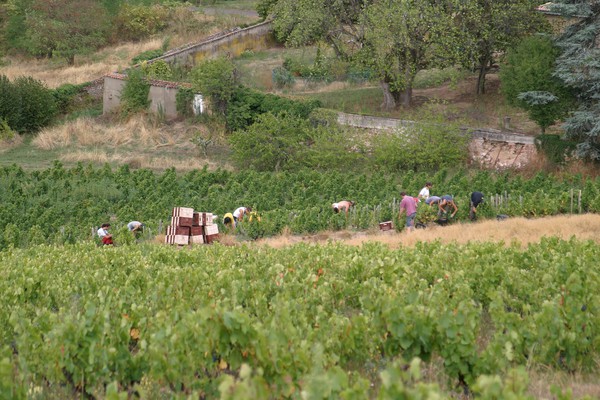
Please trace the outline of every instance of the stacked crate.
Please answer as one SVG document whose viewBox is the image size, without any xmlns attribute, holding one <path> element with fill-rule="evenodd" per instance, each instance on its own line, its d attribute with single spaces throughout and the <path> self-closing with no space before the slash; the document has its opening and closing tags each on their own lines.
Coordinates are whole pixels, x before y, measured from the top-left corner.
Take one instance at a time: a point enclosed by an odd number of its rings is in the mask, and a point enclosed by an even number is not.
<svg viewBox="0 0 600 400">
<path fill-rule="evenodd" d="M 165 243 L 170 244 L 184 245 L 193 244 L 209 244 L 216 240 L 219 234 L 217 225 L 213 222 L 213 214 L 205 212 L 195 212 L 193 208 L 183 207 L 175 207 L 172 214 L 171 223 L 167 228 L 165 239 Z"/>
</svg>

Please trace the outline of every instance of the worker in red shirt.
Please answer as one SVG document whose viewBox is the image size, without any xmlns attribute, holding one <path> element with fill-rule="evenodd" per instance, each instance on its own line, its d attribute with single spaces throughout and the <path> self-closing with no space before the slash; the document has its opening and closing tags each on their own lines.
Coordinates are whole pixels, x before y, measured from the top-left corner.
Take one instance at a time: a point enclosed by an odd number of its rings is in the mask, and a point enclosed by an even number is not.
<svg viewBox="0 0 600 400">
<path fill-rule="evenodd" d="M 416 214 L 416 203 L 414 197 L 407 195 L 406 192 L 401 192 L 402 200 L 400 204 L 399 219 L 401 218 L 403 213 L 406 213 L 406 227 L 410 233 L 414 228 L 414 221 Z"/>
</svg>

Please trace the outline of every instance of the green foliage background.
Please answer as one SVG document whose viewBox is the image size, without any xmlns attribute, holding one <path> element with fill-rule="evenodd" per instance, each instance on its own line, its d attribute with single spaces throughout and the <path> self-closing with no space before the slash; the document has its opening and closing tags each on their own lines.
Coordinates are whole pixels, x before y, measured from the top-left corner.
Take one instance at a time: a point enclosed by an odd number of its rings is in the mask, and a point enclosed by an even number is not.
<svg viewBox="0 0 600 400">
<path fill-rule="evenodd" d="M 507 62 L 500 72 L 500 76 L 502 84 L 502 91 L 509 103 L 520 107 L 528 111 L 530 118 L 540 126 L 543 135 L 546 128 L 567 115 L 574 103 L 574 98 L 572 93 L 557 77 L 553 76 L 556 60 L 559 54 L 559 49 L 553 43 L 551 37 L 534 35 L 524 39 L 518 46 L 509 52 Z M 547 104 L 536 105 L 519 99 L 519 95 L 525 92 L 549 92 L 558 99 Z"/>
</svg>

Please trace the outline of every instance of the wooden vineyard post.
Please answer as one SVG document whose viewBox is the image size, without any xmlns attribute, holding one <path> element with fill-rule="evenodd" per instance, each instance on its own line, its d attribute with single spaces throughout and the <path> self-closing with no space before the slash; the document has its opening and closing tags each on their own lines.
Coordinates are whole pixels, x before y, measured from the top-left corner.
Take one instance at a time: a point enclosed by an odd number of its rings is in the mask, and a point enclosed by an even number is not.
<svg viewBox="0 0 600 400">
<path fill-rule="evenodd" d="M 573 204 L 574 196 L 573 189 L 571 189 L 570 194 L 570 214 L 573 214 Z"/>
</svg>

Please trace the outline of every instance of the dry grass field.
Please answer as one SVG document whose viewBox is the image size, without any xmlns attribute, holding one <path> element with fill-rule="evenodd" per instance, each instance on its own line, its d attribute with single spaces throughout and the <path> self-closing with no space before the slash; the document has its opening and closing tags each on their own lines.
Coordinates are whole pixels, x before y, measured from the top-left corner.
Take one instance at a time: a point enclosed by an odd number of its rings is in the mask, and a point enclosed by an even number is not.
<svg viewBox="0 0 600 400">
<path fill-rule="evenodd" d="M 322 232 L 314 235 L 298 236 L 287 234 L 276 237 L 260 239 L 256 244 L 280 248 L 302 242 L 324 244 L 330 242 L 340 242 L 350 245 L 360 246 L 364 243 L 374 241 L 383 243 L 393 248 L 415 245 L 419 242 L 439 241 L 443 243 L 454 243 L 463 244 L 471 242 L 502 242 L 508 245 L 514 245 L 525 246 L 531 243 L 539 242 L 542 237 L 558 237 L 566 240 L 572 237 L 582 240 L 592 240 L 600 243 L 600 214 L 585 214 L 583 215 L 565 215 L 534 219 L 529 219 L 521 217 L 510 218 L 502 221 L 492 220 L 487 220 L 474 223 L 459 223 L 444 227 L 435 225 L 424 229 L 418 229 L 411 232 L 403 231 L 399 233 L 392 231 L 383 232 L 376 230 L 365 232 L 344 231 L 334 232 Z M 230 244 L 231 239 L 224 239 Z"/>
<path fill-rule="evenodd" d="M 76 59 L 75 65 L 69 66 L 49 60 L 40 60 L 16 58 L 11 58 L 10 64 L 2 67 L 2 73 L 12 80 L 20 76 L 30 76 L 45 83 L 50 88 L 55 88 L 63 84 L 80 84 L 100 78 L 107 73 L 116 71 L 129 65 L 131 59 L 142 52 L 161 48 L 162 39 L 156 38 L 137 43 L 128 43 L 98 51 L 94 54 L 84 59 Z"/>
<path fill-rule="evenodd" d="M 173 167 L 180 171 L 186 171 L 207 167 L 211 169 L 221 168 L 230 169 L 226 156 L 227 150 L 219 137 L 208 132 L 208 128 L 202 125 L 191 127 L 183 122 L 163 123 L 145 115 L 141 114 L 119 123 L 89 118 L 82 118 L 68 122 L 62 125 L 44 129 L 32 140 L 31 145 L 40 151 L 55 151 L 59 153 L 58 158 L 66 164 L 80 162 L 84 163 L 120 165 L 127 164 L 135 168 L 147 168 L 161 170 Z M 207 149 L 206 157 L 193 141 L 195 134 L 213 138 L 214 144 Z"/>
</svg>

